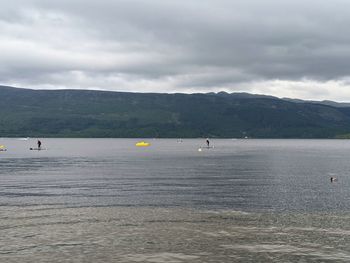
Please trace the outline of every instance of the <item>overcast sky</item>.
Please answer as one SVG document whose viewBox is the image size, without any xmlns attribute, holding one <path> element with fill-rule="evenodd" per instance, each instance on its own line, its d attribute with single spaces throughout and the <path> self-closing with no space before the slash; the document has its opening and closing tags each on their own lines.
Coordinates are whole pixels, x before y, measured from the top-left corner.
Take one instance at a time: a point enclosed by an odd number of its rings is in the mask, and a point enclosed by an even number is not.
<svg viewBox="0 0 350 263">
<path fill-rule="evenodd" d="M 43 88 L 47 89 L 70 88 L 142 92 L 209 92 L 213 91 L 246 92 L 305 99 L 350 101 L 350 1 L 345 0 L 138 0 L 13 0 L 2 1 L 0 11 L 0 84 L 28 88 Z"/>
</svg>

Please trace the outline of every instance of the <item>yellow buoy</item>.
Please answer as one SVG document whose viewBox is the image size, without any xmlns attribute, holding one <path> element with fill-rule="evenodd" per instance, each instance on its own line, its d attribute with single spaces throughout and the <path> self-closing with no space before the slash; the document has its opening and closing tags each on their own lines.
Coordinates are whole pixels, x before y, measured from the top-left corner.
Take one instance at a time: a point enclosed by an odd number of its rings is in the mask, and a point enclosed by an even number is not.
<svg viewBox="0 0 350 263">
<path fill-rule="evenodd" d="M 142 141 L 135 144 L 137 147 L 145 147 L 150 146 L 150 143 L 149 143 Z"/>
</svg>

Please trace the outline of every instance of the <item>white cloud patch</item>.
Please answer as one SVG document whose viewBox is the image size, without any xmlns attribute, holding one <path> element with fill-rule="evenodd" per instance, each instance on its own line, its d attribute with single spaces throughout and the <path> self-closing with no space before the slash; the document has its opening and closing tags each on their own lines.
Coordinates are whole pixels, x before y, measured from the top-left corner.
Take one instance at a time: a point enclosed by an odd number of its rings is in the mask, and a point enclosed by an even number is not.
<svg viewBox="0 0 350 263">
<path fill-rule="evenodd" d="M 325 99 L 338 101 L 340 102 L 344 102 L 348 101 L 347 98 L 350 98 L 350 86 L 344 80 L 317 81 L 304 79 L 299 81 L 275 80 L 245 84 L 249 86 L 249 88 L 252 93 L 273 95 L 278 97 L 297 98 L 301 98 L 309 100 L 325 100 Z"/>
</svg>

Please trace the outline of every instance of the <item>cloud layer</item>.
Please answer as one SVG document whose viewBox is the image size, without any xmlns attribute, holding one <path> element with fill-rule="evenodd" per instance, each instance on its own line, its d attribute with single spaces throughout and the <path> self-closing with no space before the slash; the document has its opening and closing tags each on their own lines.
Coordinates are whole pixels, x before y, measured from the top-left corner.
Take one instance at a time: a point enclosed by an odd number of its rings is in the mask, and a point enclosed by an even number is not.
<svg viewBox="0 0 350 263">
<path fill-rule="evenodd" d="M 41 88 L 75 88 L 149 92 L 174 92 L 243 91 L 309 99 L 332 99 L 340 101 L 350 101 L 350 44 L 350 2 L 345 0 L 324 1 L 280 0 L 209 0 L 205 1 L 193 0 L 69 0 L 54 1 L 38 0 L 13 0 L 8 3 L 3 3 L 0 12 L 0 83 L 22 87 Z"/>
</svg>

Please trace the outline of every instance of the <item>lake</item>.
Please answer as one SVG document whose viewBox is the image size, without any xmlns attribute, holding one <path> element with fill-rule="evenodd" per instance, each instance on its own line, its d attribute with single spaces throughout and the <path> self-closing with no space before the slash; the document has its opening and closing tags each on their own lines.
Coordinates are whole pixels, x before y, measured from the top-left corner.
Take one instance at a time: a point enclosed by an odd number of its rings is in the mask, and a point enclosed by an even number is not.
<svg viewBox="0 0 350 263">
<path fill-rule="evenodd" d="M 7 152 L 0 152 L 0 262 L 350 262 L 350 140 L 293 140 L 211 139 L 214 148 L 199 148 L 205 146 L 205 139 L 144 139 L 152 145 L 148 147 L 135 147 L 135 143 L 142 139 L 41 139 L 43 151 L 29 151 L 30 147 L 36 147 L 36 139 L 0 138 L 0 143 L 7 147 Z M 330 177 L 336 177 L 337 181 L 331 182 Z"/>
</svg>

